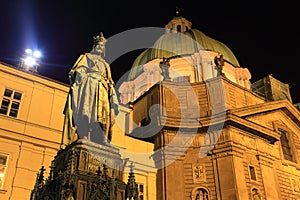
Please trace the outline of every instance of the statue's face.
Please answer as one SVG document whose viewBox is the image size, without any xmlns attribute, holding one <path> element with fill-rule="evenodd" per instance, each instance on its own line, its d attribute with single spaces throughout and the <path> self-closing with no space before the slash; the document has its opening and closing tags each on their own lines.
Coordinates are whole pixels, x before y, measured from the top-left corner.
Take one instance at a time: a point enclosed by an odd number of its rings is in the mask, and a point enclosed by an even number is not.
<svg viewBox="0 0 300 200">
<path fill-rule="evenodd" d="M 95 51 L 100 54 L 103 52 L 104 52 L 105 44 L 106 43 L 100 42 L 95 46 Z"/>
</svg>

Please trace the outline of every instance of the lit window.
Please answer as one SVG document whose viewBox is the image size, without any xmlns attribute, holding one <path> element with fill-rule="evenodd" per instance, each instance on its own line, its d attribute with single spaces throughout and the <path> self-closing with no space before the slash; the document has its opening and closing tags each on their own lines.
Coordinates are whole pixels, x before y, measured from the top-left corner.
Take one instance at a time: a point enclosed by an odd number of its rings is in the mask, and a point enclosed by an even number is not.
<svg viewBox="0 0 300 200">
<path fill-rule="evenodd" d="M 5 176 L 7 166 L 8 156 L 3 154 L 0 154 L 0 189 L 3 189 Z"/>
<path fill-rule="evenodd" d="M 286 131 L 282 129 L 278 129 L 278 131 L 280 135 L 280 140 L 283 153 L 284 157 L 284 159 L 292 161 L 294 161 L 294 160 L 291 148 L 288 137 L 288 133 Z"/>
<path fill-rule="evenodd" d="M 1 104 L 0 110 L 0 114 L 1 114 L 13 117 L 17 117 L 19 109 L 22 96 L 22 93 L 9 89 L 5 89 Z"/>
</svg>

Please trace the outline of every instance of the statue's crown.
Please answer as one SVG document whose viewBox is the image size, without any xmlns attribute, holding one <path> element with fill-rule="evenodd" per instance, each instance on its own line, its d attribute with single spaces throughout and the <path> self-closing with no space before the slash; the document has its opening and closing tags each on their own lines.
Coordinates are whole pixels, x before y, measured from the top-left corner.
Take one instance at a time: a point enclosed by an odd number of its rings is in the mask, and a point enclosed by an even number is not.
<svg viewBox="0 0 300 200">
<path fill-rule="evenodd" d="M 93 37 L 94 44 L 103 43 L 107 42 L 106 41 L 105 37 L 104 37 L 102 32 L 99 33 L 101 34 Z"/>
</svg>

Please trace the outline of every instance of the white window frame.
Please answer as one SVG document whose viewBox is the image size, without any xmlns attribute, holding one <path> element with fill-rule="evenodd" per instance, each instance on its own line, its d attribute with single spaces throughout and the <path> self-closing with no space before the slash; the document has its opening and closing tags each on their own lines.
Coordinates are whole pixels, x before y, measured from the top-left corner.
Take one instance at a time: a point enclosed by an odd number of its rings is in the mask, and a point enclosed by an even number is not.
<svg viewBox="0 0 300 200">
<path fill-rule="evenodd" d="M 1 101 L 0 110 L 0 112 L 6 109 L 6 113 L 0 113 L 2 115 L 10 116 L 11 117 L 18 118 L 19 113 L 21 104 L 21 102 L 23 94 L 22 92 L 14 90 L 15 89 L 5 88 Z M 8 90 L 12 92 L 11 95 L 12 96 L 5 96 L 6 91 L 8 91 Z M 20 98 L 20 99 L 15 98 L 15 94 L 18 93 L 21 95 Z M 7 107 L 2 103 L 5 101 L 9 102 L 8 103 Z M 13 108 L 13 104 L 14 105 L 18 104 L 18 108 Z M 14 115 L 12 111 L 15 111 L 16 115 Z"/>
</svg>

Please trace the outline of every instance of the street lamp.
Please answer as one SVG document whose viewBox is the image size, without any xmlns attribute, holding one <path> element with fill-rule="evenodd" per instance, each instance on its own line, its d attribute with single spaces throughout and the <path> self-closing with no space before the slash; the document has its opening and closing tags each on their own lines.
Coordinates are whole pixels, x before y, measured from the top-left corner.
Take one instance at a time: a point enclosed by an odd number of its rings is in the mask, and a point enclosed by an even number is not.
<svg viewBox="0 0 300 200">
<path fill-rule="evenodd" d="M 37 68 L 39 65 L 40 60 L 41 56 L 41 52 L 37 50 L 33 51 L 30 49 L 26 49 L 24 54 L 22 55 L 20 64 L 19 65 L 20 68 L 26 70 L 26 71 L 37 72 Z"/>
</svg>

